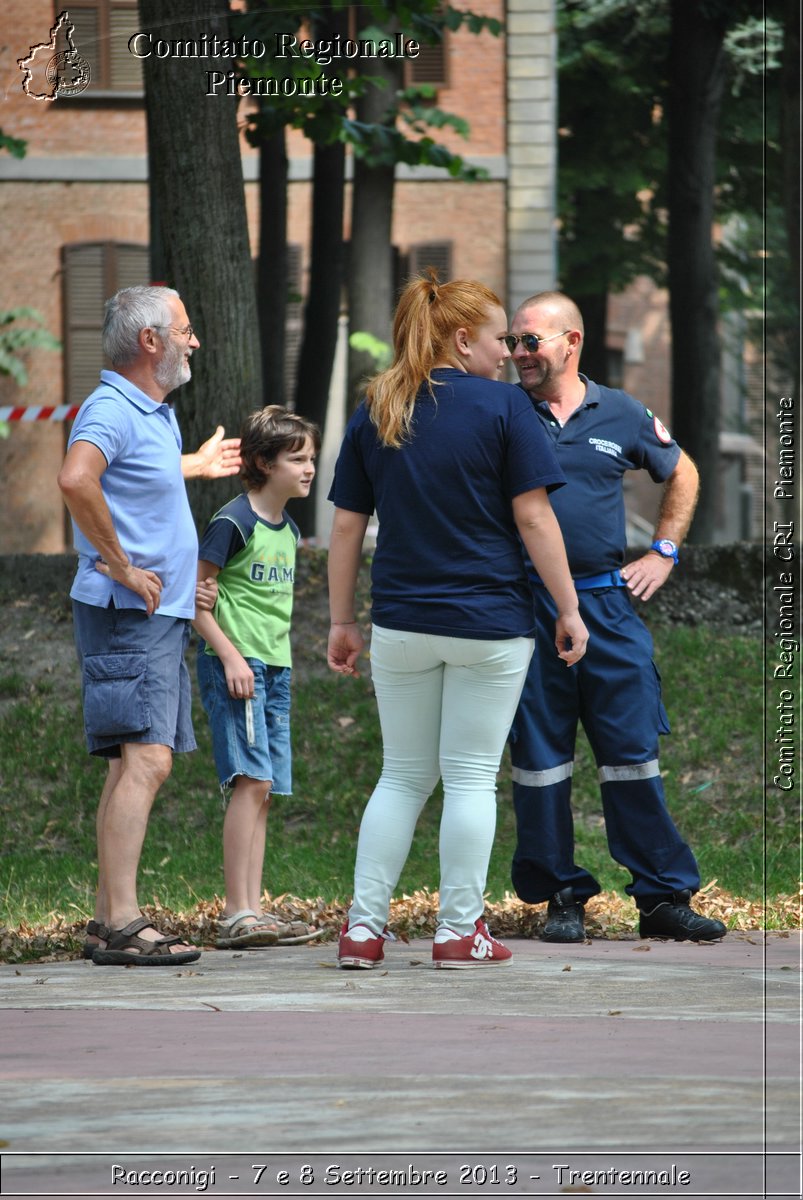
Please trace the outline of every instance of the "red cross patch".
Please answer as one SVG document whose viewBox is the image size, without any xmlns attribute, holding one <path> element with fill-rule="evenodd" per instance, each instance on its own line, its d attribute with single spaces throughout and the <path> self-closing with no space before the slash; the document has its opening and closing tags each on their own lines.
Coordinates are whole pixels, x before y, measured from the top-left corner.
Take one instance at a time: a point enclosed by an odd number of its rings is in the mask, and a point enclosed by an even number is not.
<svg viewBox="0 0 803 1200">
<path fill-rule="evenodd" d="M 671 435 L 657 416 L 654 416 L 654 428 L 656 436 L 662 443 L 667 444 L 672 440 Z"/>
</svg>

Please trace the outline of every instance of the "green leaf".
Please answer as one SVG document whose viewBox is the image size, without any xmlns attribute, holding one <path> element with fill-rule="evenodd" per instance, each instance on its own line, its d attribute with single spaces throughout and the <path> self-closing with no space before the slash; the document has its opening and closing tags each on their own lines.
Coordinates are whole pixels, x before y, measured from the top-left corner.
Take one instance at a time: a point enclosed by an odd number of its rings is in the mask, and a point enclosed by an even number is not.
<svg viewBox="0 0 803 1200">
<path fill-rule="evenodd" d="M 26 156 L 27 144 L 25 140 L 16 138 L 4 133 L 0 128 L 0 149 L 5 149 L 13 156 L 20 159 Z"/>
<path fill-rule="evenodd" d="M 18 356 L 19 351 L 37 348 L 52 350 L 60 350 L 61 342 L 47 330 L 40 327 L 44 319 L 37 310 L 27 307 L 20 307 L 15 309 L 0 311 L 0 375 L 10 375 L 19 386 L 25 386 L 29 380 L 25 366 Z M 18 326 L 20 321 L 29 321 L 35 323 L 35 328 Z"/>
<path fill-rule="evenodd" d="M 381 371 L 391 363 L 393 355 L 392 346 L 366 331 L 356 331 L 349 335 L 349 345 L 355 350 L 370 355 L 374 361 L 377 370 Z"/>
</svg>

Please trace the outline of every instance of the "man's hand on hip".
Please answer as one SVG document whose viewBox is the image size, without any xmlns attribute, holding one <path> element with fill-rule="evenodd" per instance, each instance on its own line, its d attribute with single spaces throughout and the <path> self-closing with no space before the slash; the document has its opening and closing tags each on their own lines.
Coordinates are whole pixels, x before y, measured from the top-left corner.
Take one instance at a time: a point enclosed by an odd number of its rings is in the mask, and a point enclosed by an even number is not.
<svg viewBox="0 0 803 1200">
<path fill-rule="evenodd" d="M 620 572 L 633 596 L 637 597 L 646 602 L 667 580 L 674 565 L 673 559 L 664 557 L 654 552 L 649 552 L 642 557 L 624 566 Z"/>
<path fill-rule="evenodd" d="M 129 562 L 124 566 L 117 565 L 111 566 L 99 559 L 95 565 L 97 570 L 113 579 L 138 595 L 144 600 L 147 612 L 149 616 L 153 614 L 159 606 L 161 597 L 162 581 L 153 571 L 136 567 Z"/>
</svg>

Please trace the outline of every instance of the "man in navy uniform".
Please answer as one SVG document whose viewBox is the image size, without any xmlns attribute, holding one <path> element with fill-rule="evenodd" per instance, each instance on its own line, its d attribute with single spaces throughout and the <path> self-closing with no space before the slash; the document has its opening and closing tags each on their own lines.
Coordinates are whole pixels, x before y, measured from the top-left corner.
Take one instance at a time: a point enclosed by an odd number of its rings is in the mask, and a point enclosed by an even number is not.
<svg viewBox="0 0 803 1200">
<path fill-rule="evenodd" d="M 609 851 L 633 876 L 626 889 L 638 906 L 640 935 L 699 941 L 725 936 L 725 924 L 696 914 L 689 902 L 701 884 L 695 857 L 677 830 L 666 807 L 658 759 L 659 734 L 669 732 L 649 631 L 633 609 L 630 596 L 646 602 L 666 581 L 678 560 L 678 549 L 691 523 L 698 492 L 697 468 L 654 415 L 628 393 L 599 386 L 578 372 L 584 325 L 576 304 L 560 292 L 543 292 L 523 302 L 513 318 L 508 344 L 521 381 L 549 435 L 569 484 L 550 497 L 563 534 L 583 618 L 591 634 L 585 658 L 569 670 L 550 651 L 555 618 L 548 592 L 530 569 L 540 634 L 510 737 L 518 840 L 512 864 L 512 881 L 518 897 L 531 904 L 549 901 L 542 938 L 552 943 L 585 941 L 584 904 L 602 889 L 590 872 L 575 864 L 571 788 L 577 722 L 581 721 L 596 759 Z M 623 483 L 625 471 L 641 469 L 665 484 L 652 548 L 625 567 L 626 534 Z"/>
</svg>

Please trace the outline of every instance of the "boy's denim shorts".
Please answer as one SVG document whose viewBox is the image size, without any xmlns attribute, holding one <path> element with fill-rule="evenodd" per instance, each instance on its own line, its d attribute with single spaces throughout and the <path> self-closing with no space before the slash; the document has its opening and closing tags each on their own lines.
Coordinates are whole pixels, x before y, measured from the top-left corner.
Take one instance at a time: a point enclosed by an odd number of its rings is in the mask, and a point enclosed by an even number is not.
<svg viewBox="0 0 803 1200">
<path fill-rule="evenodd" d="M 120 744 L 139 743 L 163 745 L 178 753 L 197 748 L 191 718 L 191 682 L 184 656 L 189 639 L 190 623 L 185 619 L 156 613 L 149 617 L 145 610 L 95 606 L 73 600 L 74 637 L 81 671 L 85 735 L 89 752 L 100 757 L 120 757 Z"/>
<path fill-rule="evenodd" d="M 246 659 L 254 674 L 254 698 L 249 701 L 232 698 L 227 687 L 223 665 L 217 656 L 204 653 L 202 642 L 198 655 L 198 676 L 200 696 L 210 724 L 215 763 L 221 787 L 229 787 L 239 775 L 271 783 L 271 794 L 292 795 L 292 760 L 290 730 L 290 668 L 269 666 L 256 659 Z"/>
</svg>

